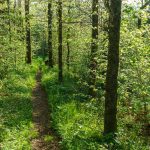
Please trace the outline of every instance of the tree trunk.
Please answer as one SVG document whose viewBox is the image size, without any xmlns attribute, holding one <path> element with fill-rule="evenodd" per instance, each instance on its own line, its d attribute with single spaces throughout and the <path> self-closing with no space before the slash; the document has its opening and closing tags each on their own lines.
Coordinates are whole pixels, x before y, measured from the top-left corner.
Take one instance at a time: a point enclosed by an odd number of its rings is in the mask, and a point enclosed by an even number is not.
<svg viewBox="0 0 150 150">
<path fill-rule="evenodd" d="M 51 67 L 52 69 L 53 65 L 53 57 L 52 42 L 52 1 L 49 1 L 48 6 L 48 49 L 49 63 L 49 67 Z"/>
<path fill-rule="evenodd" d="M 69 43 L 70 35 L 70 28 L 68 28 L 67 35 L 67 68 L 68 72 L 70 68 L 70 41 Z"/>
<path fill-rule="evenodd" d="M 9 19 L 8 21 L 9 27 L 9 41 L 11 44 L 11 26 L 10 13 L 10 0 L 7 0 L 7 6 Z"/>
<path fill-rule="evenodd" d="M 105 134 L 114 133 L 117 131 L 117 120 L 116 116 L 117 112 L 117 82 L 119 63 L 119 51 L 120 33 L 121 14 L 121 0 L 109 0 L 109 4 L 108 8 L 109 12 L 109 38 L 108 57 L 107 71 L 106 78 L 106 87 L 105 102 L 105 106 L 104 125 L 104 132 Z"/>
<path fill-rule="evenodd" d="M 31 43 L 30 30 L 30 26 L 29 11 L 29 0 L 25 0 L 25 16 L 26 30 L 26 62 L 27 64 L 31 64 Z"/>
<path fill-rule="evenodd" d="M 14 28 L 14 31 L 16 35 L 16 30 L 17 26 L 16 22 L 17 18 L 16 20 L 17 15 L 16 17 L 17 12 L 16 14 L 17 10 L 16 12 L 17 6 L 17 2 L 18 1 L 14 0 L 14 26 L 13 24 Z M 14 50 L 14 54 L 15 52 L 14 57 L 14 63 L 16 69 L 17 66 L 17 51 L 15 46 Z"/>
<path fill-rule="evenodd" d="M 58 25 L 59 23 L 58 28 L 58 45 L 59 43 L 58 48 L 58 62 L 59 70 L 58 79 L 60 83 L 63 82 L 63 71 L 62 56 L 62 0 L 59 0 L 58 3 Z"/>
<path fill-rule="evenodd" d="M 91 49 L 91 53 L 90 68 L 89 86 L 89 93 L 92 98 L 95 98 L 96 96 L 96 74 L 97 66 L 97 62 L 96 58 L 98 49 L 98 0 L 93 0 L 92 5 L 92 34 Z"/>
<path fill-rule="evenodd" d="M 67 35 L 67 58 L 66 60 L 67 64 L 67 68 L 69 72 L 70 64 L 70 41 L 69 43 L 70 37 L 70 27 L 68 24 Z M 70 9 L 71 9 L 69 4 L 68 9 L 68 23 L 70 20 L 70 12 L 71 14 Z M 69 3 L 71 3 L 70 0 Z"/>
<path fill-rule="evenodd" d="M 20 31 L 18 32 L 21 32 L 23 27 L 22 14 L 21 8 L 22 6 L 22 0 L 18 0 L 17 7 L 18 5 L 18 12 L 20 19 L 19 18 L 18 26 L 20 27 Z"/>
</svg>

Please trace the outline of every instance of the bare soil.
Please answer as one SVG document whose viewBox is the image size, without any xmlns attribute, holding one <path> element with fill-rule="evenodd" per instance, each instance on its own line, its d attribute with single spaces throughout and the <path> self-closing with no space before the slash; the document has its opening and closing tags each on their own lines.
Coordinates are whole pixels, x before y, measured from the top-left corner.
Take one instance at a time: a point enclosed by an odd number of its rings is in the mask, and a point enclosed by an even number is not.
<svg viewBox="0 0 150 150">
<path fill-rule="evenodd" d="M 39 70 L 36 76 L 36 85 L 34 89 L 33 90 L 32 96 L 33 110 L 33 117 L 34 127 L 35 129 L 38 133 L 38 137 L 32 140 L 32 149 L 35 150 L 60 150 L 59 142 L 59 138 L 56 135 L 54 131 L 51 127 L 50 121 L 50 112 L 48 104 L 48 98 L 44 89 L 41 84 L 41 71 Z M 46 141 L 44 137 L 49 137 L 47 136 L 53 137 L 52 140 Z"/>
</svg>

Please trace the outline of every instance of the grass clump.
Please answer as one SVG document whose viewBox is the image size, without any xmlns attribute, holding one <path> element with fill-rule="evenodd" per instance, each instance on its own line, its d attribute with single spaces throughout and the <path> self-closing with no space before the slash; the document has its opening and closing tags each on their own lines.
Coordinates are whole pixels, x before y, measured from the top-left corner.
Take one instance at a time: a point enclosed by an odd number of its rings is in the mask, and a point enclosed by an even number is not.
<svg viewBox="0 0 150 150">
<path fill-rule="evenodd" d="M 1 117 L 0 115 L 1 120 L 0 125 L 0 137 L 1 149 L 4 150 L 22 150 L 20 149 L 31 150 L 30 141 L 32 137 L 33 139 L 32 134 L 34 137 L 34 131 L 32 131 L 33 126 L 32 121 L 32 105 L 31 100 L 32 88 L 34 87 L 35 83 L 35 74 L 37 70 L 39 64 L 35 63 L 32 65 L 27 65 L 23 64 L 18 66 L 15 70 L 11 71 L 7 77 L 0 81 L 1 85 L 0 90 L 0 107 L 1 107 L 0 111 Z"/>
<path fill-rule="evenodd" d="M 49 142 L 53 141 L 53 137 L 49 135 L 45 135 L 47 136 L 44 136 L 44 140 L 45 142 Z"/>
<path fill-rule="evenodd" d="M 124 115 L 124 117 L 119 117 L 120 113 L 123 113 L 123 107 L 120 105 L 118 106 L 119 110 L 118 117 L 119 123 L 117 137 L 113 140 L 110 141 L 110 137 L 103 137 L 103 127 L 104 121 L 103 117 L 104 107 L 103 108 L 104 103 L 104 99 L 98 100 L 91 99 L 93 100 L 85 100 L 83 93 L 81 89 L 81 85 L 77 84 L 77 79 L 67 74 L 64 75 L 64 82 L 61 84 L 58 83 L 57 72 L 56 68 L 51 69 L 51 70 L 44 68 L 43 73 L 42 83 L 48 93 L 49 103 L 51 107 L 51 115 L 53 128 L 56 130 L 62 139 L 61 143 L 62 149 L 67 150 L 108 150 L 106 149 L 115 150 L 148 150 L 150 146 L 143 142 L 144 138 L 139 135 L 137 131 L 139 130 L 137 125 L 132 126 L 132 131 L 128 129 L 127 123 L 130 122 L 134 123 L 133 120 L 128 120 L 128 115 Z"/>
<path fill-rule="evenodd" d="M 71 79 L 67 74 L 63 84 L 59 84 L 57 81 L 57 70 L 58 69 L 54 68 L 50 71 L 49 71 L 45 69 L 42 71 L 45 72 L 42 79 L 42 83 L 48 93 L 49 103 L 51 107 L 51 115 L 53 128 L 57 130 L 59 135 L 62 137 L 61 146 L 62 144 L 63 149 L 72 150 L 76 150 L 89 149 L 96 150 L 100 149 L 101 150 L 106 148 L 100 143 L 95 140 L 99 136 L 99 132 L 103 129 L 102 125 L 102 120 L 98 120 L 98 113 L 96 113 L 97 108 L 93 107 L 95 106 L 95 101 L 91 102 L 84 102 L 80 101 L 79 96 L 78 97 L 76 93 L 78 93 L 77 88 L 78 90 L 78 85 L 76 84 L 75 79 L 74 80 L 71 76 Z"/>
</svg>

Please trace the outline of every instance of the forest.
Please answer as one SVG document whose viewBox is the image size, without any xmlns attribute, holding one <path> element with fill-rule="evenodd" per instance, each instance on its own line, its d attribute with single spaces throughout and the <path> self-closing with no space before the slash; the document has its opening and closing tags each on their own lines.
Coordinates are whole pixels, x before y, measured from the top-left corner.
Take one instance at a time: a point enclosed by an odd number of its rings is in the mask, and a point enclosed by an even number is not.
<svg viewBox="0 0 150 150">
<path fill-rule="evenodd" d="M 150 150 L 150 0 L 0 0 L 0 149 L 4 150 Z"/>
</svg>

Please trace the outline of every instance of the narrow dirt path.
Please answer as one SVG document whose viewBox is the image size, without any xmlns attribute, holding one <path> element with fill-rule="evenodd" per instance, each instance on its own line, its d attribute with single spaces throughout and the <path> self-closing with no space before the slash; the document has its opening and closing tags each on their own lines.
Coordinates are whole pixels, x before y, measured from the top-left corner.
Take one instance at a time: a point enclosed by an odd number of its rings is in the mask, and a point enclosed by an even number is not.
<svg viewBox="0 0 150 150">
<path fill-rule="evenodd" d="M 38 136 L 37 138 L 32 140 L 32 149 L 35 150 L 59 150 L 59 143 L 58 145 L 59 140 L 58 138 L 50 127 L 50 119 L 48 103 L 48 99 L 45 91 L 41 84 L 41 71 L 39 70 L 36 77 L 36 85 L 34 89 L 33 90 L 32 96 L 33 110 L 33 121 L 35 126 L 35 130 L 38 132 Z M 45 137 L 50 137 L 50 140 L 45 140 Z"/>
</svg>

